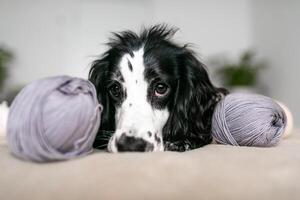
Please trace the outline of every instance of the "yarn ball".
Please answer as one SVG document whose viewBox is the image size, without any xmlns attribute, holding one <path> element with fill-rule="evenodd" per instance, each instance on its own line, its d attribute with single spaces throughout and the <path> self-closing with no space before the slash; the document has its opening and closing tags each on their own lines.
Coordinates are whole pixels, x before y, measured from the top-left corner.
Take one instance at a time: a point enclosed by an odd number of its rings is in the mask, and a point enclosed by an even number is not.
<svg viewBox="0 0 300 200">
<path fill-rule="evenodd" d="M 268 147 L 278 144 L 285 129 L 286 123 L 286 116 L 284 110 L 271 98 L 261 95 L 253 94 L 233 93 L 228 95 L 221 101 L 216 106 L 212 119 L 212 136 L 217 143 L 226 144 L 237 146 L 245 146 Z"/>
<path fill-rule="evenodd" d="M 13 154 L 21 159 L 41 162 L 70 159 L 88 154 L 93 150 L 92 146 L 100 124 L 100 115 L 102 108 L 99 104 L 96 95 L 96 91 L 92 83 L 84 79 L 65 76 L 56 76 L 35 81 L 23 88 L 14 100 L 10 108 L 7 125 L 7 137 L 8 143 Z"/>
</svg>

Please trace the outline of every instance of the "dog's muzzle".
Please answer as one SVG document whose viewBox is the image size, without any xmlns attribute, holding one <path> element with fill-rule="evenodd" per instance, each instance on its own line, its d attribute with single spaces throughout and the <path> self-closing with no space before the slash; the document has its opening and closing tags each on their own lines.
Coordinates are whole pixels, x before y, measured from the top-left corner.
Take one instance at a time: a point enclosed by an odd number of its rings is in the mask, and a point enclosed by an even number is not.
<svg viewBox="0 0 300 200">
<path fill-rule="evenodd" d="M 119 151 L 117 152 L 128 152 L 132 151 L 141 152 L 146 152 L 153 151 L 154 147 L 154 145 L 148 142 L 141 138 L 136 138 L 133 136 L 127 136 L 124 132 L 119 138 L 115 140 L 117 150 Z"/>
</svg>

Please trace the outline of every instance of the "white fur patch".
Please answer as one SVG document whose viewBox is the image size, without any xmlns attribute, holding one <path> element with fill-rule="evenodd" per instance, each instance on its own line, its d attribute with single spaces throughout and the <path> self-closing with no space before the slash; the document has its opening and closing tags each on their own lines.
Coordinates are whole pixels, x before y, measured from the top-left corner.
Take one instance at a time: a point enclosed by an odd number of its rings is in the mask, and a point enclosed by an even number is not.
<svg viewBox="0 0 300 200">
<path fill-rule="evenodd" d="M 115 140 L 119 138 L 124 133 L 128 136 L 132 136 L 137 138 L 141 138 L 150 143 L 154 145 L 154 151 L 163 151 L 162 130 L 169 116 L 169 113 L 167 109 L 161 110 L 156 109 L 151 106 L 150 102 L 147 101 L 147 91 L 149 86 L 145 79 L 144 74 L 145 68 L 143 56 L 144 52 L 143 47 L 137 51 L 133 52 L 135 56 L 131 57 L 129 54 L 125 54 L 121 59 L 120 64 L 119 62 L 120 71 L 124 79 L 123 87 L 127 95 L 121 106 L 117 109 L 116 114 L 116 131 L 110 141 L 108 145 L 108 150 L 112 152 L 118 152 L 115 144 Z M 157 141 L 156 137 L 160 137 L 160 142 Z M 132 64 L 129 67 L 129 61 Z M 132 65 L 132 71 L 130 68 Z"/>
</svg>

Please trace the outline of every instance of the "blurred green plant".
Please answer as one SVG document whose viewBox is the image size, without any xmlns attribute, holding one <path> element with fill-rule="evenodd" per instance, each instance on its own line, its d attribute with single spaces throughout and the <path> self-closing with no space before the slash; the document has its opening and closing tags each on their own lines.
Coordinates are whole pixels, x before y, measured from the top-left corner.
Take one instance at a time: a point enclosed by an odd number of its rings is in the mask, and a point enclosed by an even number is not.
<svg viewBox="0 0 300 200">
<path fill-rule="evenodd" d="M 254 60 L 255 54 L 253 51 L 248 50 L 241 54 L 241 55 L 237 63 L 223 62 L 215 62 L 218 66 L 219 64 L 219 68 L 216 72 L 223 82 L 224 85 L 228 87 L 235 87 L 239 86 L 248 87 L 253 87 L 257 84 L 258 74 L 260 71 L 266 67 L 265 63 L 261 61 L 259 62 Z"/>
<path fill-rule="evenodd" d="M 5 48 L 0 46 L 0 90 L 2 90 L 4 82 L 7 77 L 8 73 L 8 69 L 7 64 L 13 59 L 13 55 L 10 51 Z"/>
</svg>

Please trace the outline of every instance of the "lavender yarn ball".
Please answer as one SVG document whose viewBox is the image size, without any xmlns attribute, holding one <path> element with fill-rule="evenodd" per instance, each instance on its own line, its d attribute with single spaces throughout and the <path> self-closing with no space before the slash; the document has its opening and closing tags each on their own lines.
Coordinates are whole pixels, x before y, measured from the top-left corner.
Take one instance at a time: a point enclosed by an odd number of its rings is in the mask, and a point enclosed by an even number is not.
<svg viewBox="0 0 300 200">
<path fill-rule="evenodd" d="M 278 144 L 284 132 L 286 125 L 286 116 L 284 110 L 272 99 L 268 97 L 254 94 L 233 93 L 226 96 L 223 100 L 219 102 L 215 109 L 212 120 L 212 134 L 214 139 L 217 143 L 226 144 L 237 146 L 245 146 L 268 147 Z"/>
<path fill-rule="evenodd" d="M 84 79 L 65 76 L 58 76 L 38 80 L 33 82 L 25 87 L 17 96 L 12 103 L 9 113 L 7 127 L 7 137 L 10 148 L 14 155 L 22 159 L 39 162 L 43 162 L 69 159 L 88 154 L 93 150 L 92 146 L 100 124 L 100 115 L 102 108 L 99 104 L 96 95 L 96 91 L 92 83 Z"/>
</svg>

